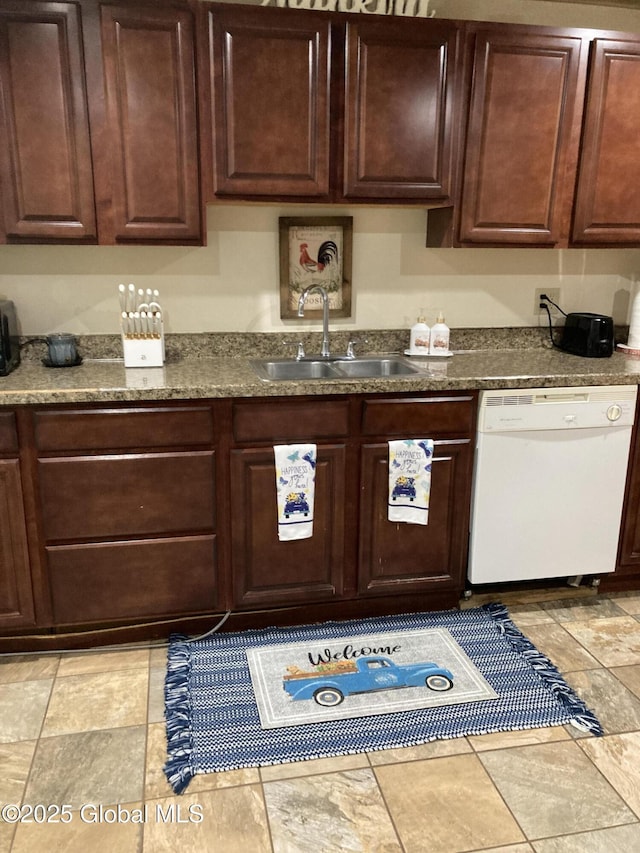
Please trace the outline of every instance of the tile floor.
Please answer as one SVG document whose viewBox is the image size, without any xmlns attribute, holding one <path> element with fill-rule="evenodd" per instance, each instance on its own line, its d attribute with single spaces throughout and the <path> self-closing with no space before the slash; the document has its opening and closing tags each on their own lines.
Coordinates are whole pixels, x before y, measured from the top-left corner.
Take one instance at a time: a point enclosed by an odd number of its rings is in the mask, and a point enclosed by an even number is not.
<svg viewBox="0 0 640 853">
<path fill-rule="evenodd" d="M 640 850 L 640 593 L 603 595 L 567 589 L 502 595 L 517 625 L 552 659 L 601 720 L 607 735 L 598 739 L 564 727 L 442 741 L 425 746 L 196 777 L 183 796 L 174 797 L 161 772 L 165 754 L 163 715 L 164 650 L 140 649 L 83 655 L 40 655 L 0 658 L 0 803 L 32 804 L 34 823 L 0 823 L 0 853 L 93 853 L 160 853 L 164 851 L 238 853 L 356 853 L 450 853 L 491 850 L 495 853 L 603 853 Z M 474 596 L 466 606 L 478 606 L 486 597 Z M 37 822 L 47 815 L 57 823 Z M 51 807 L 68 805 L 57 813 Z"/>
</svg>

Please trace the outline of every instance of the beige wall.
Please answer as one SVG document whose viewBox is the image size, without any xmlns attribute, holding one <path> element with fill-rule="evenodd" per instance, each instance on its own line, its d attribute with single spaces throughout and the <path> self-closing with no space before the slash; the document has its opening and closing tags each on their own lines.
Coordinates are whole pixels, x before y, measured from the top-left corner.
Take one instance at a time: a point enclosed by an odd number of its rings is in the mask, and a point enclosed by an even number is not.
<svg viewBox="0 0 640 853">
<path fill-rule="evenodd" d="M 640 250 L 517 250 L 501 249 L 434 250 L 425 248 L 426 213 L 422 210 L 363 207 L 310 207 L 263 205 L 208 206 L 208 246 L 199 248 L 165 247 L 0 246 L 0 294 L 16 301 L 24 335 L 66 330 L 79 334 L 117 332 L 117 285 L 122 282 L 160 289 L 166 310 L 169 332 L 225 331 L 284 331 L 300 324 L 314 329 L 317 325 L 309 321 L 281 321 L 279 316 L 278 217 L 304 215 L 353 215 L 353 316 L 334 323 L 344 328 L 385 328 L 411 325 L 422 307 L 431 322 L 436 311 L 443 310 L 451 327 L 526 326 L 539 322 L 534 312 L 535 288 L 560 287 L 563 308 L 611 313 L 618 322 L 626 322 L 630 288 L 640 273 Z M 460 17 L 629 29 L 640 32 L 640 11 L 536 0 L 432 0 L 439 17 Z"/>
</svg>

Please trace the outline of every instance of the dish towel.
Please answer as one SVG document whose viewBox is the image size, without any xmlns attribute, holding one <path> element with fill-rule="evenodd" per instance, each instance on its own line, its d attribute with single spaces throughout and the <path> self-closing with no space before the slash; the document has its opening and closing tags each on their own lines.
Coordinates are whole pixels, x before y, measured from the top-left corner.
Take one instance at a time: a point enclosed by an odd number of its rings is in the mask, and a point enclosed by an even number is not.
<svg viewBox="0 0 640 853">
<path fill-rule="evenodd" d="M 295 445 L 274 445 L 278 518 L 278 538 L 282 541 L 298 540 L 313 537 L 313 524 L 315 476 L 317 449 L 315 444 L 297 444 Z"/>
<path fill-rule="evenodd" d="M 431 479 L 431 467 L 434 443 L 432 439 L 406 439 L 389 441 L 389 465 L 388 521 L 427 525 L 428 519 Z"/>
</svg>

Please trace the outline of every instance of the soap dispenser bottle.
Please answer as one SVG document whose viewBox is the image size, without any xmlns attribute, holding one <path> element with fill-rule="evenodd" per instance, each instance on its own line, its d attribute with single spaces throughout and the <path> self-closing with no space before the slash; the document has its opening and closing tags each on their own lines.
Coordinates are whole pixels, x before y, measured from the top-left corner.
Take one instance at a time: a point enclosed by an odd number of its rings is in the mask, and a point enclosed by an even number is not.
<svg viewBox="0 0 640 853">
<path fill-rule="evenodd" d="M 431 329 L 430 347 L 429 351 L 431 355 L 445 355 L 449 353 L 449 343 L 450 331 L 448 327 L 445 323 L 443 315 L 441 311 L 438 315 L 436 324 Z"/>
<path fill-rule="evenodd" d="M 430 343 L 430 329 L 425 320 L 424 316 L 419 316 L 415 325 L 411 328 L 410 339 L 410 355 L 428 355 Z"/>
</svg>

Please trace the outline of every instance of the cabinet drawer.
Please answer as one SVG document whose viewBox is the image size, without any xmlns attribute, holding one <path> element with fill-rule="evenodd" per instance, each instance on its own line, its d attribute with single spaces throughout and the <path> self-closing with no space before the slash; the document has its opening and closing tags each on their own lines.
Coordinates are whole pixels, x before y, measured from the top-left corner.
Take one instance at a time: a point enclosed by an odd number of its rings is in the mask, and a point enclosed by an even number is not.
<svg viewBox="0 0 640 853">
<path fill-rule="evenodd" d="M 207 406 L 187 406 L 172 408 L 144 408 L 37 411 L 34 416 L 35 438 L 37 450 L 49 452 L 72 450 L 99 450 L 145 448 L 151 445 L 161 448 L 211 444 L 214 438 L 212 409 Z"/>
<path fill-rule="evenodd" d="M 111 543 L 49 547 L 47 553 L 50 572 L 54 617 L 57 624 L 66 624 L 140 617 L 158 617 L 197 612 L 211 612 L 217 610 L 215 536 L 205 536 L 124 543 Z"/>
<path fill-rule="evenodd" d="M 362 431 L 364 435 L 379 435 L 417 437 L 431 437 L 437 435 L 449 435 L 464 436 L 471 435 L 473 428 L 475 408 L 473 395 L 464 396 L 428 397 L 423 398 L 366 400 L 363 404 L 362 419 Z"/>
<path fill-rule="evenodd" d="M 343 437 L 349 435 L 349 400 L 329 401 L 299 401 L 286 399 L 275 402 L 263 403 L 240 402 L 233 405 L 233 436 L 238 441 L 284 441 L 293 440 L 312 441 L 318 439 L 334 437 Z"/>
<path fill-rule="evenodd" d="M 4 412 L 0 414 L 0 453 L 18 453 L 18 444 L 15 417 L 14 412 Z"/>
<path fill-rule="evenodd" d="M 103 457 L 70 457 L 38 460 L 38 469 L 44 531 L 46 540 L 86 540 L 129 536 L 210 531 L 215 528 L 214 507 L 214 466 L 213 451 L 181 454 L 156 454 Z"/>
</svg>

